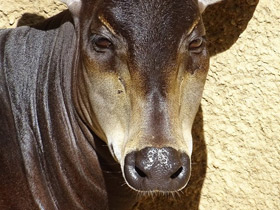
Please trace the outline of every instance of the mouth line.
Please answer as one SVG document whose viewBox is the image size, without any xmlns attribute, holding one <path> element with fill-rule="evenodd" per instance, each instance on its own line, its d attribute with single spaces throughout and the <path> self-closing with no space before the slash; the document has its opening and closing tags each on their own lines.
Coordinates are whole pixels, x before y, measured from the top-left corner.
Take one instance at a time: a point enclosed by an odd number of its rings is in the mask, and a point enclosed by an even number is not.
<svg viewBox="0 0 280 210">
<path fill-rule="evenodd" d="M 137 190 L 133 188 L 133 190 L 135 190 L 139 196 L 147 197 L 162 196 L 169 196 L 176 197 L 173 195 L 176 195 L 180 197 L 181 194 L 183 194 L 183 190 L 184 188 L 174 191 L 169 191 L 155 190 L 151 190 L 147 191 Z"/>
<path fill-rule="evenodd" d="M 141 195 L 167 195 L 171 194 L 170 195 L 176 194 L 180 193 L 179 194 L 185 189 L 189 182 L 188 180 L 185 185 L 182 187 L 176 190 L 162 190 L 158 189 L 150 190 L 145 190 L 137 189 L 129 184 L 127 181 L 126 177 L 124 176 L 123 175 L 126 184 L 127 186 Z"/>
</svg>

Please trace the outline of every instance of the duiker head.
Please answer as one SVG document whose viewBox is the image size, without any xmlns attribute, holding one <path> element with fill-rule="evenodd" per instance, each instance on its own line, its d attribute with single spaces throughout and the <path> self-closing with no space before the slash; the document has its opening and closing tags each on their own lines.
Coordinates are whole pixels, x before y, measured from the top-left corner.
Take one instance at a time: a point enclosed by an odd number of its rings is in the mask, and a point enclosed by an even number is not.
<svg viewBox="0 0 280 210">
<path fill-rule="evenodd" d="M 206 47 L 205 32 L 201 17 L 201 14 L 207 5 L 218 2 L 203 0 L 137 0 L 65 0 L 73 15 L 79 39 L 80 58 L 79 56 L 80 67 L 77 72 L 78 82 L 78 90 L 75 94 L 77 99 L 77 109 L 84 122 L 103 140 L 107 143 L 114 158 L 120 163 L 124 178 L 129 186 L 138 191 L 175 191 L 183 189 L 189 181 L 191 166 L 192 142 L 191 130 L 194 119 L 200 103 L 209 63 L 209 58 Z"/>
</svg>

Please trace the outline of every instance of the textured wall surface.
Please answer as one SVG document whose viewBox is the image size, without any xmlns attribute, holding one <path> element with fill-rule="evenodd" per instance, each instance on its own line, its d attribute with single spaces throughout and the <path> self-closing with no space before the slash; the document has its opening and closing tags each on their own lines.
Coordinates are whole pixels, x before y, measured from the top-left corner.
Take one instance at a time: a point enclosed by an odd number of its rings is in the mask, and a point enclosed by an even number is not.
<svg viewBox="0 0 280 210">
<path fill-rule="evenodd" d="M 227 0 L 220 5 L 208 8 L 204 17 L 210 43 L 210 52 L 212 56 L 211 65 L 200 110 L 197 116 L 193 131 L 194 139 L 193 170 L 189 186 L 185 191 L 173 196 L 157 196 L 153 199 L 147 198 L 135 205 L 135 209 L 191 209 L 214 210 L 233 209 L 237 210 L 266 209 L 276 210 L 280 208 L 280 93 L 280 1 L 261 0 L 257 6 L 257 0 Z M 19 25 L 37 22 L 45 17 L 49 17 L 66 8 L 59 1 L 47 0 L 0 0 L 0 28 L 15 27 Z M 255 9 L 254 17 L 250 19 Z"/>
<path fill-rule="evenodd" d="M 280 1 L 260 0 L 253 17 L 245 31 L 231 48 L 227 51 L 212 58 L 211 68 L 206 86 L 202 103 L 204 114 L 204 132 L 208 153 L 208 162 L 207 173 L 201 199 L 201 209 L 280 209 L 280 12 Z"/>
</svg>

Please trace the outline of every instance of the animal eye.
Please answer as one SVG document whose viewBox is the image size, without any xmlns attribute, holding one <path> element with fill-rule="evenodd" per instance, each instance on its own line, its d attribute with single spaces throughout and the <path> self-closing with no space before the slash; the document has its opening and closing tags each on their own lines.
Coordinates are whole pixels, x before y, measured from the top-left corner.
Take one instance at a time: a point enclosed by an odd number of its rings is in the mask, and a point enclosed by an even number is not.
<svg viewBox="0 0 280 210">
<path fill-rule="evenodd" d="M 109 48 L 113 45 L 112 44 L 108 39 L 104 38 L 100 38 L 95 41 L 95 45 L 100 48 L 104 48 L 102 49 L 106 48 Z"/>
<path fill-rule="evenodd" d="M 202 51 L 202 47 L 204 43 L 204 39 L 202 38 L 198 38 L 196 39 L 195 39 L 189 43 L 189 51 L 197 53 L 200 53 Z"/>
<path fill-rule="evenodd" d="M 106 50 L 107 49 L 111 49 L 113 46 L 112 42 L 108 39 L 104 37 L 97 35 L 96 34 L 93 38 L 93 46 L 94 48 L 97 52 Z"/>
</svg>

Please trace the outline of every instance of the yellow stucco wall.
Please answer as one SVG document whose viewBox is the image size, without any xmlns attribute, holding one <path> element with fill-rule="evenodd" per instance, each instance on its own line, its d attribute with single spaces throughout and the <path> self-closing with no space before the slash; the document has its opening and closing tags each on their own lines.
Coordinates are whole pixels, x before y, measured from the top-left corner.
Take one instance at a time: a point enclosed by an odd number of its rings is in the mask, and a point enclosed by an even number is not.
<svg viewBox="0 0 280 210">
<path fill-rule="evenodd" d="M 164 197 L 153 200 L 149 199 L 136 205 L 135 209 L 194 209 L 209 210 L 237 209 L 244 210 L 259 209 L 264 210 L 268 209 L 275 210 L 280 209 L 280 66 L 280 0 L 260 0 L 253 17 L 245 30 L 231 47 L 226 47 L 227 50 L 218 50 L 220 53 L 212 57 L 211 64 L 202 102 L 202 107 L 197 118 L 193 134 L 199 139 L 203 139 L 195 149 L 198 155 L 194 159 L 193 167 L 195 171 L 189 189 L 179 195 L 175 195 L 178 204 L 171 198 Z M 0 0 L 0 28 L 15 27 L 22 14 L 31 13 L 25 17 L 27 22 L 37 21 L 40 17 L 35 18 L 31 14 L 39 14 L 45 17 L 50 17 L 65 8 L 60 2 L 51 0 Z M 246 8 L 241 11 L 236 5 L 240 4 L 253 7 L 257 0 L 228 0 L 224 4 L 240 14 L 247 13 Z M 229 20 L 232 25 L 238 25 L 240 20 L 236 17 L 237 22 Z M 218 43 L 223 43 L 223 37 L 219 37 Z M 219 14 L 220 6 L 215 14 Z M 161 206 L 162 202 L 169 203 Z M 226 28 L 222 32 L 227 33 Z M 200 189 L 196 189 L 198 185 Z"/>
<path fill-rule="evenodd" d="M 218 209 L 243 209 L 266 209 L 275 210 L 280 209 L 280 11 L 280 0 L 260 0 L 253 17 L 245 31 L 230 49 L 212 58 L 211 66 L 202 103 L 204 115 L 204 133 L 208 151 L 208 162 L 207 173 L 202 192 L 201 209 Z"/>
</svg>

